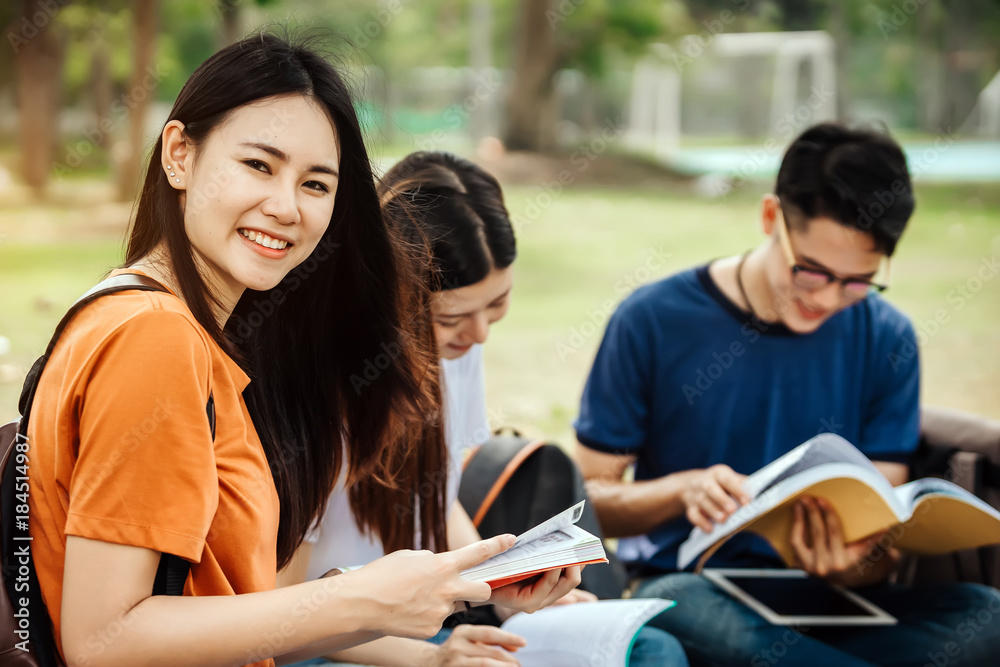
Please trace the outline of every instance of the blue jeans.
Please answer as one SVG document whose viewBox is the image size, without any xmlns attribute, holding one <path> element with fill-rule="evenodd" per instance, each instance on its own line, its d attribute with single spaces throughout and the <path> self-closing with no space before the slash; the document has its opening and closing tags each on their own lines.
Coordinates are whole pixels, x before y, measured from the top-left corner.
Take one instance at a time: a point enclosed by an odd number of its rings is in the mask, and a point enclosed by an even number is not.
<svg viewBox="0 0 1000 667">
<path fill-rule="evenodd" d="M 891 585 L 874 586 L 856 591 L 900 621 L 894 626 L 800 627 L 775 626 L 698 574 L 676 573 L 640 580 L 635 597 L 658 597 L 677 600 L 677 607 L 653 619 L 650 623 L 674 635 L 683 646 L 693 666 L 748 665 L 752 667 L 771 667 L 779 663 L 812 667 L 857 667 L 874 665 L 924 667 L 980 667 L 1000 663 L 1000 591 L 987 586 L 959 583 L 911 588 Z"/>
<path fill-rule="evenodd" d="M 650 626 L 646 626 L 641 629 L 632 648 L 628 665 L 632 667 L 688 667 L 688 663 L 680 643 L 666 632 Z M 327 662 L 324 658 L 292 664 L 288 667 L 333 667 L 347 664 Z M 427 641 L 441 645 L 452 634 L 450 629 L 444 629 Z"/>
</svg>

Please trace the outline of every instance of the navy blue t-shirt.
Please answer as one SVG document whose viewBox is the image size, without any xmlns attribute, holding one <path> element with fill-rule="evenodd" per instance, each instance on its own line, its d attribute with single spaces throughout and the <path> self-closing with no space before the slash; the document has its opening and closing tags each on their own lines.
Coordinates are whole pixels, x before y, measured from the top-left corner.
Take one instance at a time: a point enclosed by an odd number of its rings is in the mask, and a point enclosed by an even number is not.
<svg viewBox="0 0 1000 667">
<path fill-rule="evenodd" d="M 854 444 L 872 460 L 906 462 L 919 438 L 919 363 L 914 329 L 906 316 L 875 294 L 834 315 L 813 333 L 799 336 L 782 325 L 761 323 L 736 306 L 718 288 L 704 265 L 640 288 L 623 301 L 610 320 L 585 387 L 575 428 L 581 444 L 602 452 L 635 455 L 635 480 L 654 479 L 676 472 L 724 463 L 743 475 L 751 473 L 819 433 L 834 432 Z M 620 539 L 618 554 L 635 574 L 675 570 L 677 550 L 693 528 L 684 517 L 663 524 L 645 536 Z M 764 567 L 778 565 L 777 556 L 762 538 L 742 533 L 734 537 L 708 562 L 713 566 Z"/>
</svg>

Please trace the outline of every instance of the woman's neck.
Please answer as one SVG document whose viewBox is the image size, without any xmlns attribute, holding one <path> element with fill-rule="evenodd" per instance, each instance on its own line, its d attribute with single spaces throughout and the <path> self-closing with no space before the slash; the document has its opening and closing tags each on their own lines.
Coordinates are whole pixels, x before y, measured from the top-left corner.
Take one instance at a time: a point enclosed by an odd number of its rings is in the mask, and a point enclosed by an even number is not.
<svg viewBox="0 0 1000 667">
<path fill-rule="evenodd" d="M 187 305 L 188 305 L 172 267 L 168 252 L 161 244 L 148 254 L 127 267 L 141 271 L 168 288 Z M 209 305 L 220 328 L 224 328 L 226 323 L 230 317 L 238 299 L 232 300 L 226 298 L 227 294 L 224 290 L 219 290 L 207 276 L 205 271 L 199 272 L 211 293 L 220 296 L 219 301 L 209 298 Z M 195 257 L 195 263 L 199 265 L 199 259 Z"/>
</svg>

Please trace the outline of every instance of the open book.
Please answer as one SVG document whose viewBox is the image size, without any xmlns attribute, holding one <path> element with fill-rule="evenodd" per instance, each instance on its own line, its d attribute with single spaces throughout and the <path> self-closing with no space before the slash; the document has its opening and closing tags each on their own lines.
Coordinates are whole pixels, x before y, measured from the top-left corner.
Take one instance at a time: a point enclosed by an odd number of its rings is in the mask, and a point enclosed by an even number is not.
<svg viewBox="0 0 1000 667">
<path fill-rule="evenodd" d="M 826 499 L 837 509 L 848 544 L 888 529 L 894 546 L 912 553 L 930 555 L 1000 543 L 1000 512 L 954 483 L 927 477 L 894 488 L 868 458 L 842 437 L 832 434 L 820 434 L 751 475 L 743 483 L 751 501 L 707 533 L 696 527 L 679 549 L 678 564 L 683 569 L 706 551 L 710 553 L 735 532 L 747 530 L 764 536 L 790 566 L 794 564 L 794 552 L 789 541 L 793 519 L 793 507 L 798 498 L 806 495 Z"/>
<path fill-rule="evenodd" d="M 514 614 L 501 628 L 525 638 L 527 644 L 514 655 L 522 667 L 588 667 L 595 665 L 610 667 L 626 667 L 637 633 L 651 618 L 674 606 L 674 601 L 659 599 L 633 599 L 629 600 L 606 600 L 548 607 L 532 614 Z"/>
<path fill-rule="evenodd" d="M 601 539 L 575 525 L 580 518 L 585 501 L 582 501 L 552 518 L 518 536 L 513 546 L 506 551 L 462 572 L 462 577 L 469 580 L 488 582 L 494 589 L 550 570 L 577 565 L 608 562 Z"/>
</svg>

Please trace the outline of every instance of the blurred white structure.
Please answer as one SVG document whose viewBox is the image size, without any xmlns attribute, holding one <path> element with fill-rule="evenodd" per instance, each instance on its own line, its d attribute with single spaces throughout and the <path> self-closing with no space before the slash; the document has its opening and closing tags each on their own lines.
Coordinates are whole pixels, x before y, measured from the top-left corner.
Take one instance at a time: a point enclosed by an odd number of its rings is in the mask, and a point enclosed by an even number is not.
<svg viewBox="0 0 1000 667">
<path fill-rule="evenodd" d="M 770 128 L 781 128 L 783 120 L 796 117 L 803 105 L 802 100 L 809 96 L 809 123 L 835 119 L 837 104 L 835 41 L 825 31 L 713 34 L 706 31 L 699 35 L 690 35 L 681 39 L 676 49 L 664 44 L 654 45 L 649 56 L 641 60 L 635 68 L 628 114 L 629 124 L 625 140 L 631 146 L 664 158 L 678 147 L 682 130 L 682 87 L 694 76 L 707 83 L 712 79 L 712 69 L 732 67 L 749 58 L 767 57 L 774 64 L 770 78 L 769 111 Z M 809 79 L 804 91 L 800 75 L 804 65 L 808 65 Z M 710 65 L 700 59 L 709 55 Z"/>
<path fill-rule="evenodd" d="M 980 94 L 978 100 L 979 125 L 978 134 L 982 137 L 990 137 L 995 138 L 1000 137 L 1000 72 L 998 72 Z"/>
</svg>

